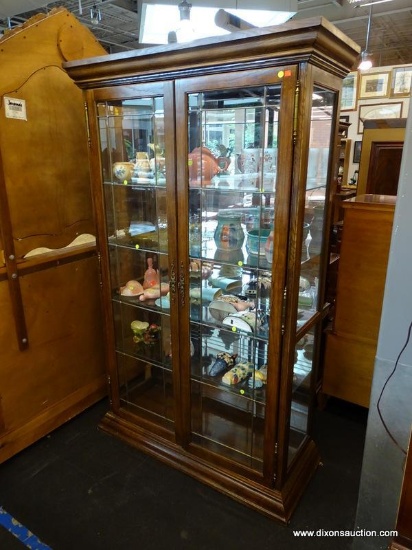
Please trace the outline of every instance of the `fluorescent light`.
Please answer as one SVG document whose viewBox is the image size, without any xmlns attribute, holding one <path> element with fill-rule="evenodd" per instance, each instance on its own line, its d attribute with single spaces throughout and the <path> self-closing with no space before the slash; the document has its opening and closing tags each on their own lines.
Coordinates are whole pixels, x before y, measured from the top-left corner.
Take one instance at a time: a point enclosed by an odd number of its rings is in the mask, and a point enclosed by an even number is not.
<svg viewBox="0 0 412 550">
<path fill-rule="evenodd" d="M 177 5 L 155 4 L 142 3 L 142 20 L 139 41 L 145 44 L 166 44 L 168 41 L 168 32 L 178 29 L 180 22 L 180 15 Z M 216 7 L 197 7 L 193 6 L 190 11 L 190 20 L 195 33 L 196 38 L 201 38 L 229 34 L 229 32 L 221 28 L 217 27 L 214 21 L 216 13 L 220 8 Z M 262 27 L 281 24 L 290 19 L 296 13 L 292 11 L 257 10 L 249 9 L 231 9 L 225 8 L 225 11 L 237 16 L 244 20 L 257 27 Z"/>
<path fill-rule="evenodd" d="M 381 3 L 384 3 L 394 1 L 392 0 L 378 0 L 370 2 L 363 4 L 363 3 L 355 7 L 364 7 Z M 350 5 L 351 4 L 355 3 L 359 3 L 363 0 L 355 0 L 351 2 L 351 0 L 349 0 Z"/>
</svg>

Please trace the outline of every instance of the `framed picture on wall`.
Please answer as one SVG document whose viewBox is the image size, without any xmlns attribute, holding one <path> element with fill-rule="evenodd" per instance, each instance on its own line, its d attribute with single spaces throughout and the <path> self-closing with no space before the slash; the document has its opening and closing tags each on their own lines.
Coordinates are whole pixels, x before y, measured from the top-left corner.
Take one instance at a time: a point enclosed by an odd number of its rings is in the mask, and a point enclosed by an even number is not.
<svg viewBox="0 0 412 550">
<path fill-rule="evenodd" d="M 365 74 L 361 74 L 360 79 L 359 99 L 370 99 L 387 97 L 389 90 L 390 72 L 388 71 L 386 72 Z"/>
<path fill-rule="evenodd" d="M 349 111 L 356 110 L 357 106 L 358 82 L 358 71 L 353 71 L 348 74 L 344 79 L 342 85 L 341 101 L 340 110 L 343 111 Z"/>
<path fill-rule="evenodd" d="M 362 145 L 362 141 L 355 141 L 354 144 L 353 159 L 353 163 L 360 163 L 361 151 Z"/>
<path fill-rule="evenodd" d="M 402 110 L 403 102 L 395 102 L 397 103 L 376 104 L 367 104 L 359 106 L 358 121 L 358 134 L 363 134 L 363 121 L 366 119 L 380 119 L 397 118 L 401 118 L 402 114 Z"/>
<path fill-rule="evenodd" d="M 391 97 L 406 97 L 411 94 L 412 74 L 412 66 L 410 67 L 404 67 L 394 68 L 392 71 L 391 85 L 390 94 Z"/>
</svg>

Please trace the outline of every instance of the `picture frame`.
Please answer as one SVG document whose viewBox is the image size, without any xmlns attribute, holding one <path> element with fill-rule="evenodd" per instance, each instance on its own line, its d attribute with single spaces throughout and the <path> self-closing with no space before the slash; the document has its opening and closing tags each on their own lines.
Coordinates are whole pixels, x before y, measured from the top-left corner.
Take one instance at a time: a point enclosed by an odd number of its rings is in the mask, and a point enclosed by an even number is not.
<svg viewBox="0 0 412 550">
<path fill-rule="evenodd" d="M 386 72 L 374 73 L 365 73 L 360 75 L 359 99 L 367 99 L 384 98 L 388 97 L 389 90 L 390 76 L 390 71 L 384 71 Z"/>
<path fill-rule="evenodd" d="M 391 103 L 387 103 L 379 104 L 377 103 L 360 105 L 358 115 L 358 134 L 363 134 L 363 121 L 366 119 L 378 119 L 397 118 L 401 118 L 402 112 L 403 102 L 393 102 Z"/>
<path fill-rule="evenodd" d="M 340 111 L 352 111 L 356 110 L 357 106 L 358 88 L 358 71 L 352 71 L 343 79 L 341 96 Z"/>
<path fill-rule="evenodd" d="M 359 164 L 360 162 L 361 155 L 362 141 L 355 141 L 354 144 L 353 159 L 353 163 L 355 163 Z"/>
<path fill-rule="evenodd" d="M 390 97 L 407 97 L 411 94 L 412 84 L 412 66 L 407 67 L 400 67 L 392 69 L 391 85 L 390 92 Z"/>
</svg>

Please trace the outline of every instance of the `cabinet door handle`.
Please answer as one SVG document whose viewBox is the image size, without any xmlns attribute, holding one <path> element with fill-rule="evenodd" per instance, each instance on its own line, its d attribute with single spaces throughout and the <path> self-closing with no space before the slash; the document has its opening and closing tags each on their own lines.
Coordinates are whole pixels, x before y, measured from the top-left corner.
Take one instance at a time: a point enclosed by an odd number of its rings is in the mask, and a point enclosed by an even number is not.
<svg viewBox="0 0 412 550">
<path fill-rule="evenodd" d="M 172 261 L 171 266 L 171 270 L 170 279 L 169 283 L 170 291 L 173 301 L 175 300 L 176 288 L 176 278 L 175 265 L 174 261 Z"/>
<path fill-rule="evenodd" d="M 182 308 L 185 304 L 185 279 L 184 266 L 183 261 L 180 266 L 179 282 L 178 285 L 180 297 L 181 304 Z"/>
</svg>

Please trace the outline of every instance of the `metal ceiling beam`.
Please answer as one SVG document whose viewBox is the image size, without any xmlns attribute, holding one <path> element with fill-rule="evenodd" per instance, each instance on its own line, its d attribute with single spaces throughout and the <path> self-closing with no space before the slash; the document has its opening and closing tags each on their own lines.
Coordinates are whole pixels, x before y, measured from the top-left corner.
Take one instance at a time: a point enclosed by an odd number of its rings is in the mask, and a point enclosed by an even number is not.
<svg viewBox="0 0 412 550">
<path fill-rule="evenodd" d="M 146 47 L 139 42 L 139 36 L 142 2 L 154 3 L 155 0 L 81 0 L 83 15 L 79 15 L 79 0 L 21 0 L 25 2 L 36 2 L 44 5 L 40 9 L 28 11 L 12 17 L 12 27 L 21 24 L 37 13 L 48 13 L 55 7 L 60 6 L 64 7 L 74 14 L 95 35 L 97 40 L 112 50 L 120 51 Z M 412 25 L 411 0 L 396 0 L 396 4 L 400 8 L 394 9 L 394 4 L 389 4 L 391 9 L 384 12 L 386 4 L 379 4 L 373 15 L 374 27 L 371 34 L 371 48 L 374 53 L 379 54 L 383 65 L 412 64 L 412 52 L 410 36 Z M 356 8 L 343 0 L 343 4 L 334 0 L 295 0 L 298 10 L 294 19 L 323 15 L 361 46 L 364 41 L 368 16 L 367 11 L 361 4 Z M 97 26 L 90 23 L 90 8 L 95 4 L 100 8 L 103 18 Z M 207 2 L 223 5 L 223 9 L 230 9 L 229 4 L 235 6 L 236 0 L 193 0 L 197 4 Z M 272 2 L 272 0 L 237 0 L 238 4 L 247 2 L 248 6 L 261 7 L 261 1 Z M 18 4 L 20 0 L 0 0 L 0 13 L 5 3 Z M 170 3 L 177 6 L 180 0 L 157 0 L 163 3 Z M 6 19 L 0 22 L 0 30 L 6 30 L 8 27 Z"/>
</svg>

